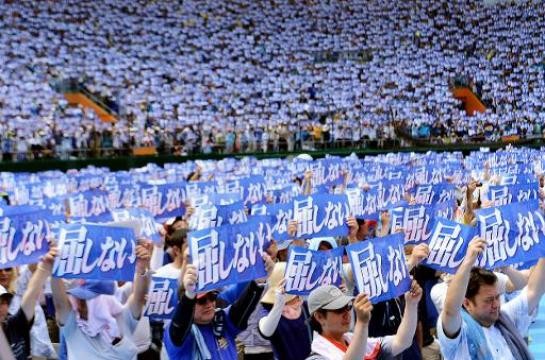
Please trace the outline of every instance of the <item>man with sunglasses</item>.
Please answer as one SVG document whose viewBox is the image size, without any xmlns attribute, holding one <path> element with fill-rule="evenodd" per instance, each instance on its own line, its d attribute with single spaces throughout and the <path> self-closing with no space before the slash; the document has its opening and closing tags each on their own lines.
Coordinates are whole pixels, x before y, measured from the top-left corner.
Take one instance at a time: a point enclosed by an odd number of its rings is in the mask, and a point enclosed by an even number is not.
<svg viewBox="0 0 545 360">
<path fill-rule="evenodd" d="M 188 264 L 182 277 L 182 288 L 180 292 L 180 300 L 176 308 L 171 322 L 164 334 L 164 345 L 171 360 L 189 359 L 193 360 L 210 359 L 237 360 L 237 351 L 235 341 L 236 336 L 247 327 L 248 320 L 260 300 L 264 288 L 252 280 L 235 302 L 224 309 L 216 308 L 217 291 L 202 293 L 197 295 L 195 291 L 197 282 L 197 268 L 192 264 Z M 265 254 L 264 259 L 266 263 L 273 261 Z"/>
<path fill-rule="evenodd" d="M 410 289 L 405 295 L 406 302 L 404 315 L 396 335 L 379 338 L 368 338 L 368 327 L 373 306 L 366 294 L 360 294 L 356 297 L 347 296 L 338 288 L 332 285 L 322 286 L 311 292 L 308 299 L 308 304 L 311 315 L 310 325 L 314 331 L 311 349 L 313 354 L 306 360 L 347 360 L 351 359 L 358 360 L 389 359 L 395 357 L 411 345 L 416 331 L 418 303 L 422 295 L 422 289 L 414 280 Z M 356 313 L 356 321 L 352 332 L 349 332 L 352 321 L 352 312 Z"/>
</svg>

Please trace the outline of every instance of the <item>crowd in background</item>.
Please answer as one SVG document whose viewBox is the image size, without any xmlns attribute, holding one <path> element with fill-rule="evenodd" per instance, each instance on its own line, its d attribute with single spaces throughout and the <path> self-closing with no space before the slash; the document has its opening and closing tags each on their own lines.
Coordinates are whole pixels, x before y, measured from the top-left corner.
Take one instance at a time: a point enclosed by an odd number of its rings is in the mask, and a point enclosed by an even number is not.
<svg viewBox="0 0 545 360">
<path fill-rule="evenodd" d="M 4 1 L 0 6 L 0 59 L 4 65 L 0 71 L 0 137 L 3 152 L 24 159 L 35 149 L 45 149 L 46 155 L 65 157 L 82 152 L 94 154 L 146 145 L 186 151 L 274 150 L 280 142 L 287 150 L 314 145 L 302 143 L 309 139 L 325 144 L 393 137 L 394 120 L 415 137 L 433 137 L 438 142 L 494 141 L 505 135 L 541 136 L 543 129 L 543 36 L 544 8 L 541 1 L 498 2 L 491 6 L 475 0 L 454 3 L 446 1 L 413 0 L 399 3 L 344 1 L 118 1 L 110 0 L 67 2 Z M 52 82 L 76 78 L 92 92 L 116 104 L 118 121 L 115 125 L 101 122 L 93 111 L 69 107 L 64 97 L 53 89 Z M 470 118 L 450 92 L 450 85 L 459 77 L 470 79 L 470 85 L 488 107 L 485 112 Z"/>
</svg>

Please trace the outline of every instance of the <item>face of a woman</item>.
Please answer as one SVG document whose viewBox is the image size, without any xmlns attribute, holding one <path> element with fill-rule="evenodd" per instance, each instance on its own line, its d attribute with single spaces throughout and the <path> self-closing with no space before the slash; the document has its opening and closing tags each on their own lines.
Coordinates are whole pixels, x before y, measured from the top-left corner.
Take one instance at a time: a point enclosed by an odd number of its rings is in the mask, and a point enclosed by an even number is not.
<svg viewBox="0 0 545 360">
<path fill-rule="evenodd" d="M 323 314 L 319 314 L 319 318 L 316 318 L 320 324 L 322 328 L 322 334 L 335 337 L 343 334 L 349 331 L 350 327 L 352 310 L 351 311 L 352 306 L 350 304 L 344 308 L 332 311 L 331 310 L 327 311 Z"/>
</svg>

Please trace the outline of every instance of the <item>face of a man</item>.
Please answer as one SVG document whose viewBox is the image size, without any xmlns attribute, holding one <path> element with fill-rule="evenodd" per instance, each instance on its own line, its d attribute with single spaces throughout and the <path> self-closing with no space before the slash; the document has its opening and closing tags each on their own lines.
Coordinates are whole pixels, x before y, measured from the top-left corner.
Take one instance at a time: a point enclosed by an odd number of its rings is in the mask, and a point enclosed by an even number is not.
<svg viewBox="0 0 545 360">
<path fill-rule="evenodd" d="M 472 316 L 476 320 L 483 326 L 488 327 L 493 325 L 499 319 L 500 305 L 500 296 L 496 285 L 481 285 L 479 291 L 472 300 L 466 299 L 464 301 L 464 305 L 467 310 Z"/>
<path fill-rule="evenodd" d="M 215 314 L 216 304 L 216 294 L 212 293 L 208 293 L 206 296 L 200 299 L 197 299 L 195 308 L 194 317 L 194 322 L 199 325 L 205 325 L 211 323 L 213 319 Z"/>
</svg>

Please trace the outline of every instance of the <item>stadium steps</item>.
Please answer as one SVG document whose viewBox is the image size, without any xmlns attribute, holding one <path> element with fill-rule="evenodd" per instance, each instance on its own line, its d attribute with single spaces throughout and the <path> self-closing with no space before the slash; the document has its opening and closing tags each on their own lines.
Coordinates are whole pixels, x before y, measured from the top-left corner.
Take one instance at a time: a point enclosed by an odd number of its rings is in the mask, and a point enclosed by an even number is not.
<svg viewBox="0 0 545 360">
<path fill-rule="evenodd" d="M 455 87 L 452 89 L 452 93 L 455 98 L 461 100 L 464 106 L 466 113 L 471 116 L 475 115 L 476 112 L 485 112 L 486 107 L 476 94 L 468 87 Z"/>
<path fill-rule="evenodd" d="M 83 93 L 79 92 L 67 92 L 63 94 L 70 105 L 80 105 L 85 108 L 89 108 L 95 111 L 100 119 L 105 122 L 116 122 L 116 117 L 108 111 L 107 111 L 105 107 L 98 103 L 94 101 L 89 97 Z"/>
<path fill-rule="evenodd" d="M 545 296 L 541 300 L 538 311 L 538 315 L 534 323 L 530 326 L 529 335 L 529 347 L 530 351 L 536 360 L 539 359 L 545 359 Z"/>
</svg>

